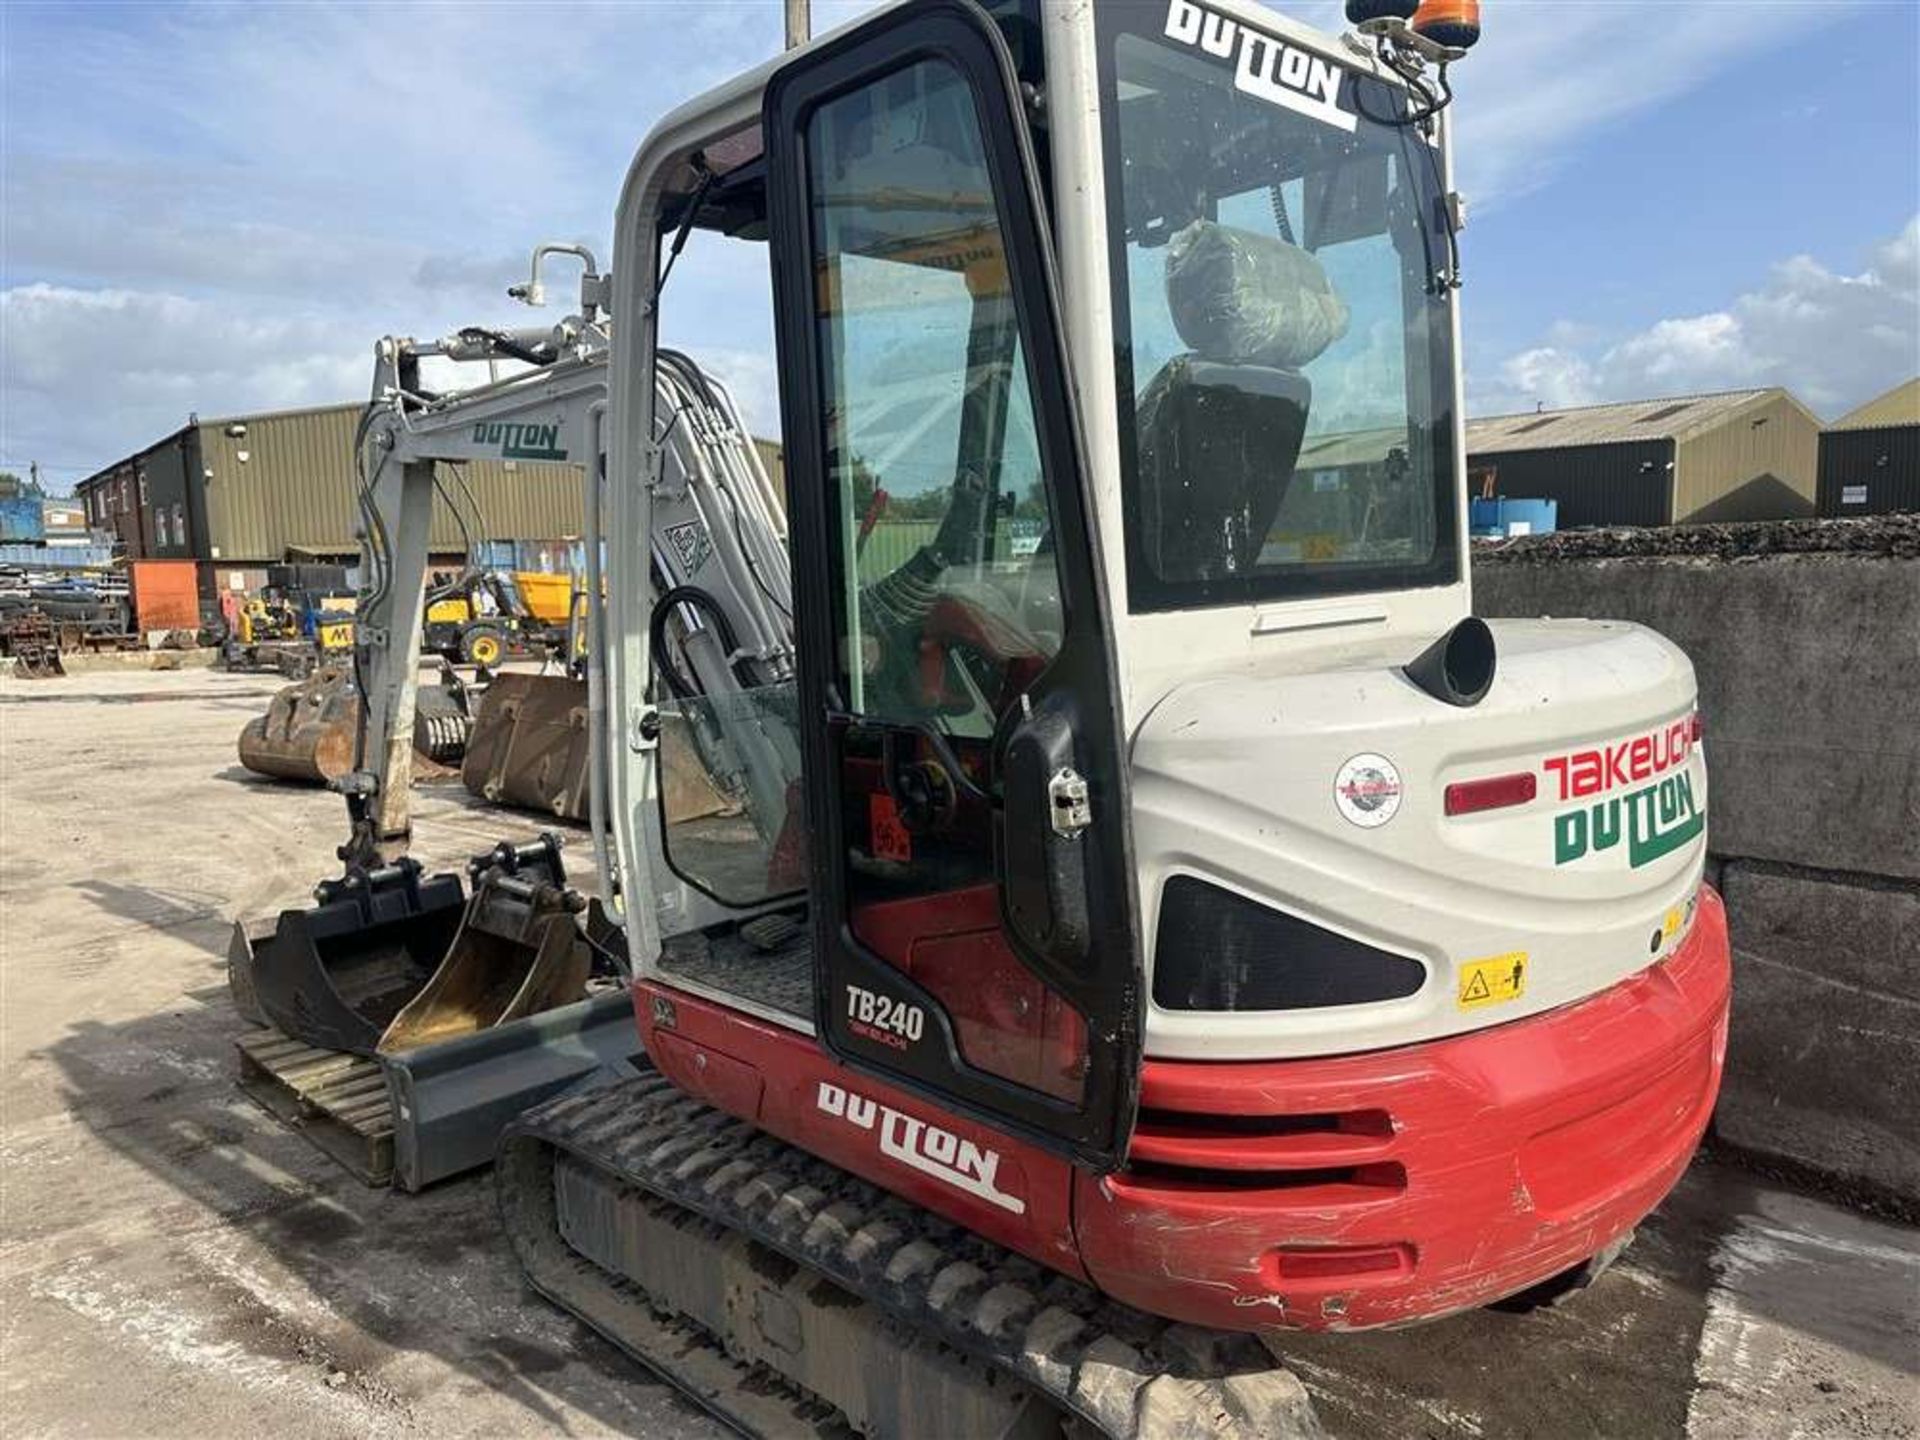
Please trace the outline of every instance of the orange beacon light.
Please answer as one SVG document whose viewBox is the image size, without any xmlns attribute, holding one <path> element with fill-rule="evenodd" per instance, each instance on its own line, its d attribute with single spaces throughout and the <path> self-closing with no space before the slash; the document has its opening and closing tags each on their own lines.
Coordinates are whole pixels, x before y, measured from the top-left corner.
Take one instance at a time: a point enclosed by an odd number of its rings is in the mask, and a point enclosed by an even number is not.
<svg viewBox="0 0 1920 1440">
<path fill-rule="evenodd" d="M 1453 49 L 1464 50 L 1471 48 L 1481 37 L 1479 0 L 1421 0 L 1410 27 L 1418 34 L 1436 43 Z"/>
</svg>

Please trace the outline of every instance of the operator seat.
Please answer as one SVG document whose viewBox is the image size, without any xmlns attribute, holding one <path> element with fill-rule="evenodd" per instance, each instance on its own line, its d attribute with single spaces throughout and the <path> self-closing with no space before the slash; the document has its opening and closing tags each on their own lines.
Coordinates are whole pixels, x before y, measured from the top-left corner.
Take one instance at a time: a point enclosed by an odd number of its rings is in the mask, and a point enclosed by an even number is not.
<svg viewBox="0 0 1920 1440">
<path fill-rule="evenodd" d="M 1153 571 L 1164 581 L 1221 580 L 1254 569 L 1294 473 L 1310 410 L 1313 386 L 1300 369 L 1345 335 L 1349 313 L 1313 255 L 1280 239 L 1201 219 L 1178 231 L 1169 242 L 1166 285 L 1169 309 L 1176 329 L 1191 351 L 1168 361 L 1147 385 L 1138 402 L 1138 485 L 1145 523 L 1141 543 Z"/>
</svg>

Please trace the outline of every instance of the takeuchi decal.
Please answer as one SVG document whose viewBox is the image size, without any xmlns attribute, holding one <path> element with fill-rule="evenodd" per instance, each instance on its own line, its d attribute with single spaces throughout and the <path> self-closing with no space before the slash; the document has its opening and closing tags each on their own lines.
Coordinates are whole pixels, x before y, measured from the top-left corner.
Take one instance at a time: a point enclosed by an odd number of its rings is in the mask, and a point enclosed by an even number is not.
<svg viewBox="0 0 1920 1440">
<path fill-rule="evenodd" d="M 1644 781 L 1684 765 L 1693 752 L 1694 719 L 1691 715 L 1659 729 L 1615 744 L 1588 749 L 1548 758 L 1541 768 L 1557 782 L 1560 801 L 1600 794 Z"/>
<path fill-rule="evenodd" d="M 1547 758 L 1541 769 L 1557 787 L 1557 799 L 1586 802 L 1553 817 L 1555 865 L 1564 865 L 1624 846 L 1629 868 L 1639 868 L 1679 849 L 1702 833 L 1706 821 L 1695 794 L 1693 774 L 1685 768 L 1695 749 L 1695 719 L 1690 715 L 1667 726 L 1619 742 Z"/>
</svg>

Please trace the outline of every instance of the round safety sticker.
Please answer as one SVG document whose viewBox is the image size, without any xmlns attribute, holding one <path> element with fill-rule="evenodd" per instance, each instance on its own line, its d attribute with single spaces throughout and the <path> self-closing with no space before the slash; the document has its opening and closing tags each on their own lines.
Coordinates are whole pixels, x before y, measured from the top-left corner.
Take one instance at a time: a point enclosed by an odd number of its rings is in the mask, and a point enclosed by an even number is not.
<svg viewBox="0 0 1920 1440">
<path fill-rule="evenodd" d="M 1341 768 L 1334 786 L 1335 801 L 1340 813 L 1351 823 L 1364 828 L 1377 828 L 1392 820 L 1400 807 L 1403 796 L 1402 778 L 1394 764 L 1382 755 L 1368 753 L 1355 756 Z"/>
</svg>

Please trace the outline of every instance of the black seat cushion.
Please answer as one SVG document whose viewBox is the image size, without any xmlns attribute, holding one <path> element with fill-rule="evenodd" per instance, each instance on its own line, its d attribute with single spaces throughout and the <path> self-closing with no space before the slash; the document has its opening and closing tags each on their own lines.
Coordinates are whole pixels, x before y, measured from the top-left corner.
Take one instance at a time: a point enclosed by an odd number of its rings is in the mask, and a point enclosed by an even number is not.
<svg viewBox="0 0 1920 1440">
<path fill-rule="evenodd" d="M 1243 575 L 1255 566 L 1293 476 L 1306 428 L 1312 392 L 1310 380 L 1295 370 L 1247 364 L 1223 364 L 1184 355 L 1169 362 L 1152 380 L 1138 402 L 1138 482 L 1144 521 L 1141 543 L 1149 566 L 1165 582 L 1220 580 Z"/>
</svg>

